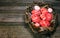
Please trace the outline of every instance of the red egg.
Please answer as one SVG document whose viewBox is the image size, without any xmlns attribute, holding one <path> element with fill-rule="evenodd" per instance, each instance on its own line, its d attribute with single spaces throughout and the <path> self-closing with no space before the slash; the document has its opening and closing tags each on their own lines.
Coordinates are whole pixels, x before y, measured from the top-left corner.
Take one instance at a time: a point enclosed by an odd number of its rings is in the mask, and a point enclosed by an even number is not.
<svg viewBox="0 0 60 38">
<path fill-rule="evenodd" d="M 46 20 L 46 18 L 45 14 L 41 14 L 40 17 L 42 20 Z"/>
<path fill-rule="evenodd" d="M 47 27 L 51 25 L 50 24 L 48 21 L 41 20 L 43 21 L 40 21 L 40 25 L 43 27 Z"/>
<path fill-rule="evenodd" d="M 31 13 L 33 14 L 40 15 L 41 14 L 40 10 L 38 11 L 34 10 L 33 9 Z"/>
<path fill-rule="evenodd" d="M 41 8 L 42 15 L 43 14 L 49 13 L 48 12 L 47 8 Z"/>
<path fill-rule="evenodd" d="M 34 14 L 31 15 L 32 22 L 38 23 L 39 21 L 40 23 L 40 17 Z"/>
<path fill-rule="evenodd" d="M 50 13 L 47 13 L 46 15 L 46 19 L 47 21 L 51 21 L 53 17 L 54 16 Z"/>
</svg>

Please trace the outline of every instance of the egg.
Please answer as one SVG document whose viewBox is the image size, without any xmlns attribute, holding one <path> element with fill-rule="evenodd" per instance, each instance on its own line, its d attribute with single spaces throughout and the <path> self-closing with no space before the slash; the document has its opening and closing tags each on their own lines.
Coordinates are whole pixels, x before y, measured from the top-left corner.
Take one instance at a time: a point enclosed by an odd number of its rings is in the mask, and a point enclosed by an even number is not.
<svg viewBox="0 0 60 38">
<path fill-rule="evenodd" d="M 41 14 L 40 17 L 42 20 L 46 20 L 46 16 L 43 14 Z"/>
<path fill-rule="evenodd" d="M 51 13 L 47 13 L 46 15 L 46 19 L 47 21 L 51 21 L 53 19 L 53 15 Z"/>
<path fill-rule="evenodd" d="M 36 28 L 41 26 L 40 25 L 39 23 L 38 23 L 36 23 L 34 24 Z"/>
<path fill-rule="evenodd" d="M 40 15 L 42 13 L 40 11 L 32 10 L 31 13 L 33 14 Z"/>
<path fill-rule="evenodd" d="M 48 8 L 48 12 L 52 12 L 54 10 L 52 8 Z"/>
<path fill-rule="evenodd" d="M 40 10 L 40 7 L 37 5 L 35 5 L 34 8 L 37 12 L 38 11 Z"/>
<path fill-rule="evenodd" d="M 40 24 L 42 27 L 46 27 L 50 26 L 50 23 L 47 21 L 42 20 L 41 19 Z"/>
<path fill-rule="evenodd" d="M 40 17 L 34 14 L 32 14 L 31 17 L 32 22 L 36 22 L 34 23 L 38 22 L 36 23 L 40 22 Z"/>
<path fill-rule="evenodd" d="M 43 14 L 47 14 L 48 12 L 47 8 L 41 8 L 42 15 Z"/>
</svg>

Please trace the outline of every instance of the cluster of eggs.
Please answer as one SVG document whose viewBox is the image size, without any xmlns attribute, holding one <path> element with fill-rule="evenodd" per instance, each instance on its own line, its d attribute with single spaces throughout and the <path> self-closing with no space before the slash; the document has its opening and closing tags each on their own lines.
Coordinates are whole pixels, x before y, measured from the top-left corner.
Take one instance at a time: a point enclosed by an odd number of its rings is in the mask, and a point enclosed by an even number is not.
<svg viewBox="0 0 60 38">
<path fill-rule="evenodd" d="M 46 27 L 50 26 L 50 22 L 53 18 L 53 13 L 52 15 L 53 9 L 52 8 L 48 8 L 42 7 L 36 5 L 35 7 L 34 5 L 34 8 L 31 12 L 32 16 L 31 14 L 31 19 L 33 23 L 34 21 L 34 25 L 37 27 Z"/>
</svg>

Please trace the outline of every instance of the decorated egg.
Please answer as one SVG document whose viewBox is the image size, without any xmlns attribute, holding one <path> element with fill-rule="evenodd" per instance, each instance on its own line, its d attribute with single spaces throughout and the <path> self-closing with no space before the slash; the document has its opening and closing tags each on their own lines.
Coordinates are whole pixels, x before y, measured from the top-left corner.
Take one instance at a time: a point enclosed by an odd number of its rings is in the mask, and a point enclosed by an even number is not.
<svg viewBox="0 0 60 38">
<path fill-rule="evenodd" d="M 36 28 L 40 27 L 40 24 L 39 23 L 35 23 L 34 25 Z"/>
<path fill-rule="evenodd" d="M 48 10 L 45 8 L 41 8 L 41 13 L 44 14 L 48 13 Z"/>
<path fill-rule="evenodd" d="M 37 5 L 35 5 L 34 8 L 37 12 L 38 11 L 40 10 L 40 7 Z"/>
<path fill-rule="evenodd" d="M 47 21 L 51 21 L 53 17 L 54 16 L 50 13 L 47 13 L 46 15 L 46 19 Z"/>
<path fill-rule="evenodd" d="M 46 20 L 46 18 L 45 14 L 41 14 L 40 17 L 42 20 Z"/>
<path fill-rule="evenodd" d="M 52 8 L 48 8 L 48 12 L 52 12 L 54 10 Z"/>
<path fill-rule="evenodd" d="M 32 13 L 33 14 L 40 15 L 42 13 L 40 11 L 32 10 L 31 14 Z"/>
<path fill-rule="evenodd" d="M 40 17 L 34 14 L 32 14 L 31 18 L 33 23 L 34 21 L 35 23 L 38 22 L 36 23 L 40 22 Z"/>
<path fill-rule="evenodd" d="M 48 21 L 41 20 L 43 21 L 40 21 L 40 25 L 43 27 L 47 27 L 51 25 L 50 24 Z"/>
</svg>

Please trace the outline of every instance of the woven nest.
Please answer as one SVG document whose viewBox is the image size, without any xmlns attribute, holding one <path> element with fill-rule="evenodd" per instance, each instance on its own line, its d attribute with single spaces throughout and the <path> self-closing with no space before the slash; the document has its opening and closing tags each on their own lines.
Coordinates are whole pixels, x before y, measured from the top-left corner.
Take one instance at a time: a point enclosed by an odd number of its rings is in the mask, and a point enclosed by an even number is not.
<svg viewBox="0 0 60 38">
<path fill-rule="evenodd" d="M 25 15 L 25 23 L 27 23 L 33 32 L 42 32 L 47 31 L 47 32 L 50 31 L 50 32 L 54 31 L 56 23 L 56 15 L 54 11 L 54 10 L 50 4 L 46 3 L 38 2 L 40 3 L 33 3 L 29 6 L 28 7 L 26 10 Z M 41 28 L 38 28 L 34 27 L 34 23 L 32 22 L 30 16 L 31 18 L 31 11 L 34 9 L 32 8 L 36 5 L 37 5 L 44 8 L 52 8 L 53 10 L 52 15 L 53 13 L 53 18 L 50 23 L 50 26 L 48 28 L 44 28 L 44 29 L 45 30 L 41 31 Z"/>
</svg>

